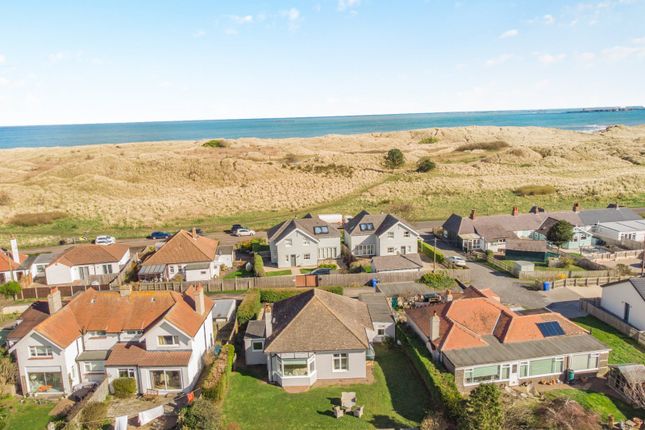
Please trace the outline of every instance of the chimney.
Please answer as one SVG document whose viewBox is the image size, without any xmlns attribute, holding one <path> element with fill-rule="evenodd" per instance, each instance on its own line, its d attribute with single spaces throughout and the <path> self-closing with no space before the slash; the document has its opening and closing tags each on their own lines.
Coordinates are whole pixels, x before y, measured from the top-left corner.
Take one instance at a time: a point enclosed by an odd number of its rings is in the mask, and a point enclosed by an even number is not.
<svg viewBox="0 0 645 430">
<path fill-rule="evenodd" d="M 453 296 L 451 290 L 447 289 L 446 291 L 445 298 L 446 302 L 449 302 L 453 301 Z"/>
<path fill-rule="evenodd" d="M 196 294 L 194 299 L 195 303 L 195 310 L 199 315 L 203 315 L 205 311 L 204 291 L 202 286 L 198 285 L 195 290 L 196 290 Z"/>
<path fill-rule="evenodd" d="M 572 207 L 573 212 L 579 212 L 580 210 L 580 206 L 578 202 L 575 202 L 573 205 L 573 209 Z"/>
<path fill-rule="evenodd" d="M 271 305 L 269 304 L 265 304 L 264 312 L 265 326 L 265 338 L 269 338 L 271 336 L 272 332 L 273 325 L 272 316 L 272 312 Z"/>
<path fill-rule="evenodd" d="M 61 294 L 59 290 L 55 287 L 50 290 L 50 294 L 48 294 L 47 298 L 48 304 L 49 314 L 52 315 L 59 311 L 62 307 L 62 303 Z"/>
<path fill-rule="evenodd" d="M 196 229 L 194 226 L 192 229 L 192 235 L 193 239 L 197 239 L 197 236 Z"/>
<path fill-rule="evenodd" d="M 124 284 L 119 287 L 120 296 L 122 297 L 126 297 L 130 295 L 132 291 L 132 289 L 131 285 L 127 284 Z"/>
<path fill-rule="evenodd" d="M 469 217 L 472 220 L 474 220 L 476 216 L 476 212 L 475 209 L 472 209 Z"/>
<path fill-rule="evenodd" d="M 429 340 L 431 340 L 432 341 L 440 337 L 439 336 L 440 319 L 438 316 L 436 311 L 434 311 L 432 318 L 431 316 L 430 325 L 430 333 Z"/>
<path fill-rule="evenodd" d="M 11 239 L 10 243 L 11 245 L 11 249 L 13 261 L 19 265 L 20 263 L 20 259 L 18 247 L 16 239 Z"/>
<path fill-rule="evenodd" d="M 519 210 L 518 207 L 513 207 L 512 210 L 512 214 L 513 216 L 517 216 L 519 214 Z"/>
</svg>

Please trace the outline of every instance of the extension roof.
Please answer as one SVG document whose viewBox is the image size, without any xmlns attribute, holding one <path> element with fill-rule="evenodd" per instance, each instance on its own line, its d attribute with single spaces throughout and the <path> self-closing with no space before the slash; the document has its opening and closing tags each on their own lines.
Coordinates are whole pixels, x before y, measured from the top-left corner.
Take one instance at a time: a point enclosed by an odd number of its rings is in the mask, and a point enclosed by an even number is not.
<svg viewBox="0 0 645 430">
<path fill-rule="evenodd" d="M 165 243 L 151 256 L 142 263 L 142 266 L 174 264 L 181 264 L 205 262 L 213 262 L 216 258 L 216 253 L 219 241 L 196 234 L 189 233 L 185 230 L 180 230 Z"/>
</svg>

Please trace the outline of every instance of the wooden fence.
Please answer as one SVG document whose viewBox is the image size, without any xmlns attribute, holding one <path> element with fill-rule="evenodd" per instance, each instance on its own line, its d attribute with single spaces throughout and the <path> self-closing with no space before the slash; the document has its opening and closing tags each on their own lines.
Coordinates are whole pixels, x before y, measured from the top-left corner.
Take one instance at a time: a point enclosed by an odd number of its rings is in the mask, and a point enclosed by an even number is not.
<svg viewBox="0 0 645 430">
<path fill-rule="evenodd" d="M 110 287 L 106 285 L 95 286 L 91 285 L 76 285 L 72 286 L 53 286 L 33 287 L 23 288 L 17 296 L 20 300 L 29 299 L 46 299 L 47 296 L 53 288 L 57 288 L 60 292 L 62 297 L 71 297 L 76 294 L 84 291 L 90 288 L 100 291 L 106 291 L 110 290 Z"/>
<path fill-rule="evenodd" d="M 560 287 L 572 286 L 576 287 L 597 286 L 602 285 L 613 282 L 629 279 L 629 276 L 608 276 L 604 277 L 570 278 L 567 279 L 557 280 L 553 282 L 553 288 Z"/>
<path fill-rule="evenodd" d="M 611 277 L 615 274 L 611 271 L 605 270 L 578 271 L 556 270 L 548 270 L 546 271 L 521 272 L 519 278 L 523 280 L 547 280 L 583 278 L 596 278 Z"/>
<path fill-rule="evenodd" d="M 585 254 L 585 257 L 595 262 L 608 261 L 616 261 L 624 259 L 634 259 L 642 257 L 643 249 L 636 249 L 638 250 L 633 250 L 613 252 L 601 253 Z"/>
</svg>

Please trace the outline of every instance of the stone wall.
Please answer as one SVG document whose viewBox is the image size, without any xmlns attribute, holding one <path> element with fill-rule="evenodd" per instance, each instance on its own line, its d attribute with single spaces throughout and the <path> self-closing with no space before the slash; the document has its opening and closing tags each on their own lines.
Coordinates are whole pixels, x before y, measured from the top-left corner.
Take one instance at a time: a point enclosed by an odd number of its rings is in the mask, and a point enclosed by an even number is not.
<svg viewBox="0 0 645 430">
<path fill-rule="evenodd" d="M 80 423 L 81 413 L 84 407 L 91 402 L 103 402 L 107 397 L 109 393 L 109 383 L 107 377 L 96 387 L 94 391 L 72 407 L 66 418 L 67 423 L 65 427 L 66 428 L 74 429 Z"/>
</svg>

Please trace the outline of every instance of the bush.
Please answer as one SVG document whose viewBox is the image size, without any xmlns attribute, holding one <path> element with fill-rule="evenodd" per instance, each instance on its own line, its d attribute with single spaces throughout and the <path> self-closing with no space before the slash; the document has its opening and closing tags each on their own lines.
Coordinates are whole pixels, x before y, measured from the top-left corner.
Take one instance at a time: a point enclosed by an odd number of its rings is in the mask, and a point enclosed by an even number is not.
<svg viewBox="0 0 645 430">
<path fill-rule="evenodd" d="M 438 272 L 436 273 L 427 273 L 423 274 L 419 281 L 425 284 L 434 289 L 444 290 L 453 288 L 455 285 L 455 280 L 449 276 L 443 273 Z"/>
<path fill-rule="evenodd" d="M 106 423 L 107 411 L 108 407 L 107 403 L 99 402 L 88 402 L 81 412 L 80 424 L 84 430 L 98 430 L 103 428 Z"/>
<path fill-rule="evenodd" d="M 67 215 L 62 212 L 42 212 L 40 213 L 23 213 L 14 215 L 13 217 L 9 219 L 9 223 L 15 226 L 26 227 L 30 227 L 38 225 L 49 224 L 55 221 L 66 217 Z"/>
<path fill-rule="evenodd" d="M 196 399 L 191 405 L 182 409 L 179 416 L 179 423 L 182 429 L 199 430 L 216 430 L 222 428 L 220 413 L 218 409 L 214 403 L 207 399 Z"/>
<path fill-rule="evenodd" d="M 432 260 L 436 254 L 436 261 L 441 264 L 445 262 L 445 257 L 441 251 L 426 243 L 422 241 L 419 241 L 419 252 L 427 256 Z"/>
<path fill-rule="evenodd" d="M 214 139 L 207 141 L 202 144 L 203 147 L 216 148 L 225 148 L 230 146 L 230 142 L 226 141 L 222 139 Z"/>
<path fill-rule="evenodd" d="M 118 398 L 128 398 L 132 396 L 136 393 L 137 387 L 136 381 L 134 378 L 124 377 L 113 380 L 112 384 L 114 392 L 114 396 Z"/>
<path fill-rule="evenodd" d="M 556 192 L 556 188 L 551 185 L 526 185 L 515 189 L 513 192 L 515 195 L 522 196 L 526 196 L 545 195 L 552 194 Z"/>
<path fill-rule="evenodd" d="M 438 138 L 434 136 L 429 136 L 431 137 L 425 137 L 421 139 L 418 143 L 421 144 L 432 144 L 440 142 Z"/>
<path fill-rule="evenodd" d="M 266 274 L 264 268 L 262 256 L 258 253 L 254 254 L 253 262 L 253 266 L 254 272 L 256 277 L 262 277 L 266 276 Z"/>
<path fill-rule="evenodd" d="M 17 368 L 16 364 L 14 363 L 9 355 L 5 355 L 3 351 L 0 348 L 0 386 L 7 385 L 15 384 L 16 380 Z"/>
<path fill-rule="evenodd" d="M 260 311 L 261 307 L 260 292 L 256 289 L 250 289 L 246 294 L 239 307 L 237 311 L 237 319 L 239 324 L 242 325 L 246 324 L 247 322 L 256 318 Z"/>
<path fill-rule="evenodd" d="M 384 161 L 384 165 L 389 168 L 393 169 L 401 167 L 405 163 L 405 159 L 404 155 L 401 150 L 397 149 L 398 148 L 393 148 L 388 151 L 385 157 Z"/>
<path fill-rule="evenodd" d="M 436 164 L 429 158 L 425 157 L 420 159 L 417 163 L 417 167 L 416 171 L 420 173 L 423 173 L 428 172 L 436 168 Z"/>
<path fill-rule="evenodd" d="M 318 265 L 318 268 L 326 268 L 334 270 L 337 269 L 337 265 L 333 263 L 325 263 Z"/>
<path fill-rule="evenodd" d="M 498 150 L 511 146 L 507 142 L 501 141 L 491 141 L 489 142 L 474 142 L 461 145 L 456 148 L 456 151 L 460 151 L 483 150 Z"/>
<path fill-rule="evenodd" d="M 371 265 L 369 264 L 364 264 L 363 262 L 359 261 L 355 261 L 351 263 L 350 262 L 349 271 L 351 273 L 371 273 Z"/>
<path fill-rule="evenodd" d="M 10 281 L 0 286 L 0 294 L 1 294 L 8 298 L 12 298 L 19 294 L 21 291 L 21 286 L 19 282 L 15 281 Z"/>
<path fill-rule="evenodd" d="M 500 397 L 501 393 L 499 387 L 493 384 L 479 384 L 470 394 L 465 406 L 460 428 L 467 430 L 495 430 L 502 429 L 504 424 L 504 412 Z"/>
<path fill-rule="evenodd" d="M 266 245 L 266 240 L 262 238 L 255 238 L 236 244 L 236 249 L 247 252 L 254 251 L 254 252 L 258 249 L 265 245 Z"/>
<path fill-rule="evenodd" d="M 572 240 L 574 235 L 574 226 L 566 220 L 559 220 L 547 231 L 546 238 L 549 241 L 559 246 L 563 244 Z"/>
<path fill-rule="evenodd" d="M 294 288 L 288 288 L 268 289 L 262 288 L 264 289 L 260 289 L 260 299 L 262 303 L 273 303 L 292 297 L 296 296 L 303 293 L 310 289 Z M 318 287 L 318 289 L 340 295 L 343 295 L 343 287 L 339 286 L 331 286 L 329 287 Z"/>
</svg>

